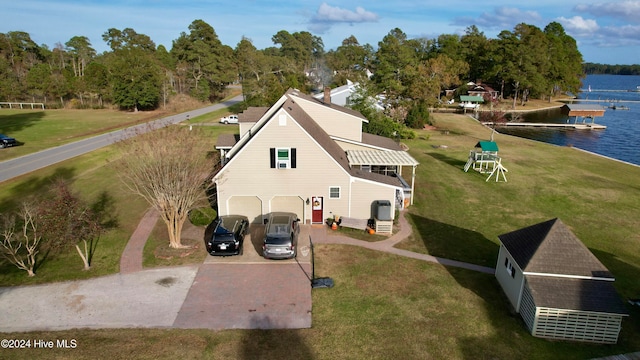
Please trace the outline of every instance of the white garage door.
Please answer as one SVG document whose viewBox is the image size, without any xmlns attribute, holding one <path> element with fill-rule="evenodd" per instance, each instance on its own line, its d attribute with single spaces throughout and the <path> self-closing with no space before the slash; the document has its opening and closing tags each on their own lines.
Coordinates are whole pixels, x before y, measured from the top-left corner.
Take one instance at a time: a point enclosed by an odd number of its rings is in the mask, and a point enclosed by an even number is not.
<svg viewBox="0 0 640 360">
<path fill-rule="evenodd" d="M 262 202 L 258 197 L 254 196 L 233 196 L 228 200 L 229 210 L 229 214 L 238 215 L 242 215 L 247 216 L 250 222 L 255 223 L 262 223 Z"/>
<path fill-rule="evenodd" d="M 274 212 L 280 211 L 283 212 L 292 212 L 297 214 L 298 218 L 304 221 L 304 203 L 303 199 L 297 196 L 276 196 L 271 200 L 270 207 L 271 211 Z"/>
</svg>

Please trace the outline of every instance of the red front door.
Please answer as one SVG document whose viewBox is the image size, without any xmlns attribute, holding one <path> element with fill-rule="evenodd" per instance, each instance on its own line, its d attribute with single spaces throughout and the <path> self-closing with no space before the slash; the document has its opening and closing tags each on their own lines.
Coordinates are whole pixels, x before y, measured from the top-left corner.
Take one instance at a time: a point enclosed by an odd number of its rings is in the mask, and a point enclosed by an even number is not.
<svg viewBox="0 0 640 360">
<path fill-rule="evenodd" d="M 323 197 L 314 197 L 316 196 L 312 197 L 312 223 L 323 223 Z"/>
</svg>

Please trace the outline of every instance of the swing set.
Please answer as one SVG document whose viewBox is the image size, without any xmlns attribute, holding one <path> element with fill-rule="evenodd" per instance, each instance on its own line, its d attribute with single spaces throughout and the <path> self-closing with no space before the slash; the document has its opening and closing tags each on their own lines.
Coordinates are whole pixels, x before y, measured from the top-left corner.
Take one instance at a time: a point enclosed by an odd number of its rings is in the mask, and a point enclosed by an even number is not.
<svg viewBox="0 0 640 360">
<path fill-rule="evenodd" d="M 498 155 L 498 147 L 496 143 L 492 141 L 480 141 L 476 144 L 475 149 L 470 151 L 468 160 L 464 167 L 464 171 L 467 172 L 470 168 L 481 173 L 490 173 L 486 180 L 487 181 L 495 175 L 496 182 L 500 181 L 500 174 L 505 182 L 507 182 L 505 173 L 509 171 L 501 165 L 501 159 Z"/>
</svg>

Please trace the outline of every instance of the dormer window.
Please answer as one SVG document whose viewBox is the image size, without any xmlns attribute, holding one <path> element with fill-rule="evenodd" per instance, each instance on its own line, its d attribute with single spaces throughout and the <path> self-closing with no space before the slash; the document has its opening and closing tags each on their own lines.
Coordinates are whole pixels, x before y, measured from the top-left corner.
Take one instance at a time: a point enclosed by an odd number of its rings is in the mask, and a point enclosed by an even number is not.
<svg viewBox="0 0 640 360">
<path fill-rule="evenodd" d="M 296 148 L 270 148 L 270 167 L 280 169 L 289 169 L 296 168 Z"/>
</svg>

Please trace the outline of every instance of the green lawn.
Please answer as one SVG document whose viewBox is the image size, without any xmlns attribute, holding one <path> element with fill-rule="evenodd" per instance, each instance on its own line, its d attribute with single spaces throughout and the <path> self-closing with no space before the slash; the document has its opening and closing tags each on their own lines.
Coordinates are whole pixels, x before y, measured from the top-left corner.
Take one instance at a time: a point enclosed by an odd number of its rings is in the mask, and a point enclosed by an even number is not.
<svg viewBox="0 0 640 360">
<path fill-rule="evenodd" d="M 0 133 L 15 138 L 24 145 L 0 150 L 0 161 L 10 159 L 100 134 L 168 116 L 183 111 L 189 110 L 204 104 L 187 101 L 183 103 L 170 104 L 166 110 L 146 111 L 135 112 L 101 109 L 103 110 L 70 110 L 66 109 L 54 110 L 30 110 L 0 109 Z M 223 109 L 189 120 L 190 123 L 199 123 L 216 122 L 221 117 L 230 113 L 228 109 Z M 240 90 L 235 88 L 228 88 L 226 100 L 240 94 Z"/>
<path fill-rule="evenodd" d="M 121 156 L 117 145 L 103 148 L 82 156 L 59 163 L 55 166 L 39 170 L 18 178 L 0 183 L 0 202 L 3 213 L 16 208 L 21 202 L 37 196 L 57 178 L 61 177 L 71 181 L 73 189 L 81 194 L 83 198 L 91 204 L 99 204 L 107 208 L 114 218 L 114 226 L 100 237 L 91 271 L 81 271 L 82 263 L 74 248 L 66 255 L 45 258 L 37 269 L 35 277 L 27 278 L 26 272 L 19 270 L 0 257 L 0 286 L 41 283 L 55 281 L 81 279 L 119 272 L 120 256 L 129 238 L 149 206 L 144 200 L 131 194 L 120 181 L 115 172 L 114 162 Z M 173 265 L 201 261 L 204 255 L 200 254 L 176 260 L 168 261 L 152 256 L 155 249 L 149 248 L 147 266 Z M 237 126 L 206 126 L 201 129 L 210 143 L 213 152 L 216 137 L 221 133 L 237 131 Z M 163 224 L 160 220 L 153 234 L 151 243 L 162 245 L 162 240 L 168 241 L 165 229 L 163 233 Z M 168 255 L 179 257 L 180 253 Z"/>
<path fill-rule="evenodd" d="M 561 219 L 617 277 L 616 283 L 620 292 L 627 297 L 640 297 L 640 285 L 636 275 L 640 267 L 640 190 L 638 186 L 640 167 L 609 160 L 567 147 L 561 147 L 499 134 L 495 136 L 504 165 L 508 169 L 507 182 L 484 181 L 487 176 L 471 170 L 466 174 L 462 169 L 469 153 L 477 141 L 490 138 L 490 131 L 477 125 L 471 119 L 443 114 L 435 122 L 438 127 L 449 130 L 448 135 L 441 131 L 420 132 L 416 140 L 406 141 L 412 155 L 421 163 L 417 170 L 418 181 L 415 204 L 409 211 L 409 216 L 417 231 L 412 238 L 400 245 L 406 249 L 494 267 L 498 249 L 498 235 L 556 217 Z"/>
<path fill-rule="evenodd" d="M 0 132 L 15 138 L 24 145 L 11 148 L 3 149 L 0 153 L 0 161 L 39 151 L 110 131 L 122 128 L 160 117 L 161 112 L 140 112 L 136 113 L 111 110 L 20 110 L 0 109 Z"/>
<path fill-rule="evenodd" d="M 78 348 L 66 350 L 13 350 L 0 353 L 1 358 L 92 358 L 96 357 L 158 359 L 181 358 L 302 359 L 586 359 L 640 350 L 640 311 L 633 307 L 631 317 L 624 320 L 619 344 L 606 346 L 541 340 L 529 335 L 518 315 L 509 312 L 508 303 L 493 276 L 347 246 L 317 245 L 316 250 L 316 275 L 333 277 L 336 285 L 333 289 L 313 290 L 313 328 L 300 330 L 239 330 L 217 331 L 161 329 L 84 330 L 3 334 L 5 338 L 77 339 Z M 415 205 L 406 214 L 416 231 L 398 246 L 415 251 L 494 267 L 498 249 L 497 235 L 555 217 L 560 217 L 616 276 L 615 286 L 623 297 L 640 297 L 640 219 L 639 168 L 584 153 L 575 149 L 554 146 L 502 135 L 495 135 L 509 182 L 485 182 L 485 175 L 461 170 L 470 151 L 478 140 L 488 139 L 491 133 L 468 118 L 458 115 L 434 114 L 437 131 L 418 131 L 417 139 L 405 142 L 418 162 Z M 120 224 L 97 250 L 102 262 L 89 272 L 81 272 L 79 258 L 52 259 L 33 280 L 7 266 L 1 267 L 0 284 L 36 283 L 58 279 L 81 278 L 117 271 L 117 261 L 125 243 L 147 206 L 125 192 L 114 177 L 109 158 L 117 158 L 117 149 L 109 148 L 62 164 L 54 169 L 42 170 L 22 179 L 0 184 L 0 203 L 16 203 L 24 194 L 36 192 L 57 173 L 75 179 L 74 186 L 93 200 L 108 194 Z M 164 234 L 159 223 L 145 249 L 145 265 L 150 266 L 172 265 L 174 260 L 159 260 L 152 254 L 162 246 Z M 222 132 L 235 131 L 238 127 L 206 126 L 213 139 Z M 201 261 L 203 253 L 193 253 L 193 261 Z M 65 275 L 47 275 L 44 271 L 59 272 Z"/>
</svg>

